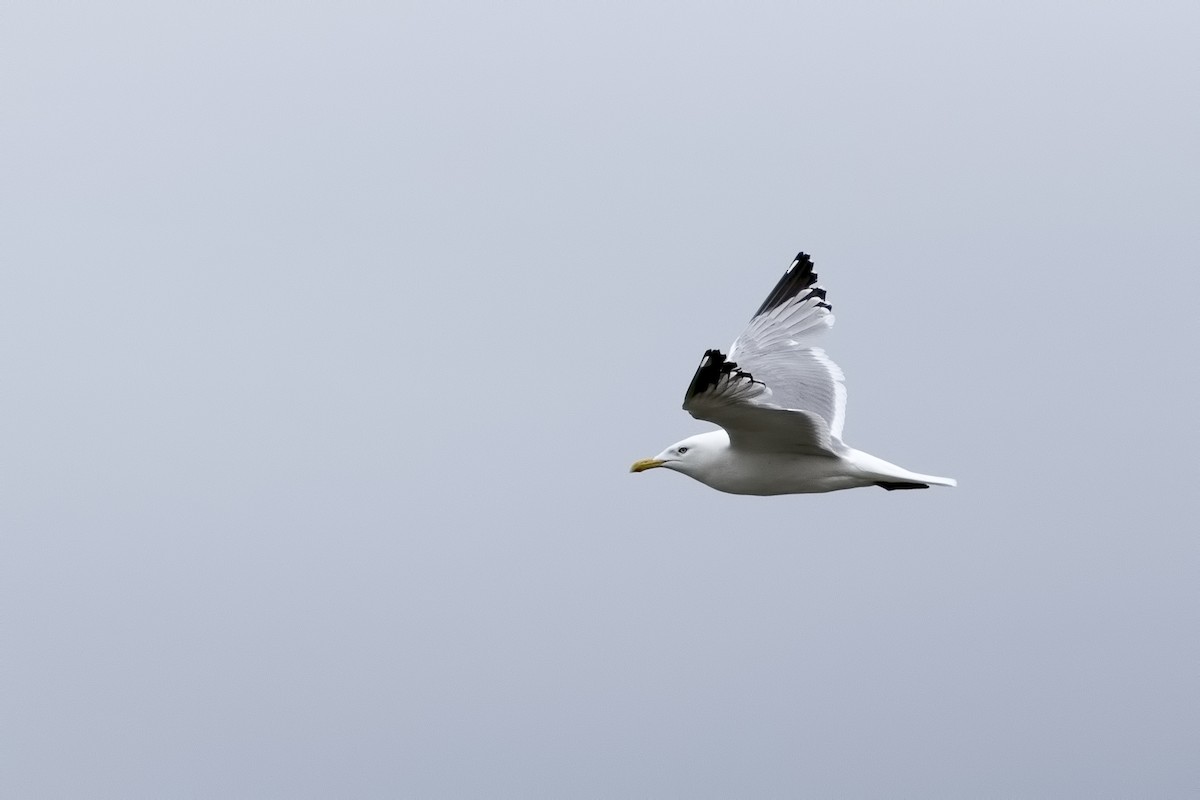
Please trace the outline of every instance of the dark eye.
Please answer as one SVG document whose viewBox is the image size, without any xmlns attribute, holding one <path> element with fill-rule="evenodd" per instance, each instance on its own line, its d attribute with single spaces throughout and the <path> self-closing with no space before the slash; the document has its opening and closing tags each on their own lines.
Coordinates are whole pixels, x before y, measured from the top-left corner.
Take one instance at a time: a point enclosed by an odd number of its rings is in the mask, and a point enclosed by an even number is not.
<svg viewBox="0 0 1200 800">
<path fill-rule="evenodd" d="M 678 451 L 681 455 L 686 453 L 687 452 L 689 448 L 685 446 L 678 448 Z"/>
</svg>

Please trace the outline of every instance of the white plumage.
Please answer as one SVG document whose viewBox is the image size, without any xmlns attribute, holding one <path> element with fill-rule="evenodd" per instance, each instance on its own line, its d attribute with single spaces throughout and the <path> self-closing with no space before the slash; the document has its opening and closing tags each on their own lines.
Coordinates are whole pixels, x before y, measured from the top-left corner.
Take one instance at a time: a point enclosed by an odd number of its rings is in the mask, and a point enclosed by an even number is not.
<svg viewBox="0 0 1200 800">
<path fill-rule="evenodd" d="M 724 492 L 758 495 L 820 492 L 874 485 L 890 490 L 957 485 L 953 479 L 915 473 L 848 446 L 842 440 L 846 400 L 843 372 L 814 342 L 835 320 L 808 255 L 800 253 L 731 347 L 728 358 L 718 350 L 707 350 L 687 391 L 683 406 L 693 417 L 720 425 L 721 430 L 700 434 L 674 444 L 654 458 L 636 462 L 630 471 L 639 472 L 659 466 L 680 472 Z"/>
</svg>

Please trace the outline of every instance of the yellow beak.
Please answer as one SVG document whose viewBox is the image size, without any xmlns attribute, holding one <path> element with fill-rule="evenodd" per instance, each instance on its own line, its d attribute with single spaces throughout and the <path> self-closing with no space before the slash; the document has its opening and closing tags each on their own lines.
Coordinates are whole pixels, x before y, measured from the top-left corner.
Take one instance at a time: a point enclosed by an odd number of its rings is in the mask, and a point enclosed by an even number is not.
<svg viewBox="0 0 1200 800">
<path fill-rule="evenodd" d="M 644 459 L 636 462 L 630 467 L 630 472 L 635 473 L 643 472 L 643 471 L 662 466 L 665 462 L 660 460 L 652 459 Z"/>
</svg>

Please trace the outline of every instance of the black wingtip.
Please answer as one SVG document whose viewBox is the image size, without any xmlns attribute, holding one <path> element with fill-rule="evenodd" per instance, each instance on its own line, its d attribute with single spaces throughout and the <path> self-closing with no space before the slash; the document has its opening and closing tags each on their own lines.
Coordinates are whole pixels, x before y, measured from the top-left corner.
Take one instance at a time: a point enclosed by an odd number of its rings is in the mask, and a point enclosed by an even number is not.
<svg viewBox="0 0 1200 800">
<path fill-rule="evenodd" d="M 739 368 L 736 362 L 730 361 L 720 350 L 712 349 L 706 351 L 685 395 L 684 403 L 685 407 L 691 399 L 717 386 L 722 379 L 732 375 L 732 380 L 743 380 L 755 383 L 762 383 L 755 380 L 752 374 Z"/>
<path fill-rule="evenodd" d="M 775 309 L 801 292 L 814 286 L 818 277 L 814 270 L 814 265 L 809 255 L 801 251 L 793 261 L 770 294 L 754 314 L 752 318 Z M 814 294 L 818 294 L 825 301 L 826 292 L 818 287 L 812 290 Z"/>
<path fill-rule="evenodd" d="M 888 491 L 902 490 L 925 489 L 930 488 L 928 484 L 918 482 L 898 481 L 878 481 L 873 485 L 883 488 Z"/>
<path fill-rule="evenodd" d="M 727 357 L 718 349 L 709 349 L 705 353 L 699 366 L 685 394 L 685 403 L 693 397 L 704 392 L 717 384 L 723 372 L 728 372 L 732 369 L 732 365 L 728 366 Z"/>
</svg>

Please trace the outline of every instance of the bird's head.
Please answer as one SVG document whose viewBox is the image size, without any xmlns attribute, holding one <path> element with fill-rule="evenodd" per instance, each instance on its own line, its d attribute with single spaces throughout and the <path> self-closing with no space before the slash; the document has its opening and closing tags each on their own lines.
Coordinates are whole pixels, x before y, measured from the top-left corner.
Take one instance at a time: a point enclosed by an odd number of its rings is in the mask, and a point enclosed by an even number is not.
<svg viewBox="0 0 1200 800">
<path fill-rule="evenodd" d="M 671 445 L 655 457 L 638 461 L 631 466 L 630 471 L 636 473 L 659 467 L 670 469 L 684 474 L 693 475 L 715 456 L 720 446 L 713 434 L 709 433 L 690 437 Z"/>
</svg>

